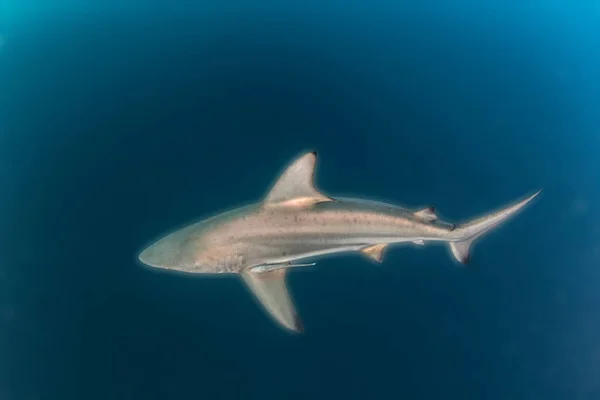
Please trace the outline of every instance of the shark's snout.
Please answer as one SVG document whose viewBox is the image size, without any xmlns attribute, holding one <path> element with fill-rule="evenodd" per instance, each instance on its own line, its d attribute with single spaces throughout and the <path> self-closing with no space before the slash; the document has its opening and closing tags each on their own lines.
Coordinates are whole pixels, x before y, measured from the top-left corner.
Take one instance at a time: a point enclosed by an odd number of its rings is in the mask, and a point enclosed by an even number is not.
<svg viewBox="0 0 600 400">
<path fill-rule="evenodd" d="M 180 270 L 185 271 L 189 270 L 195 266 L 194 259 L 195 253 L 193 252 L 194 246 L 189 246 L 187 235 L 173 234 L 161 239 L 145 248 L 138 256 L 139 261 L 149 266 L 157 268 Z"/>
<path fill-rule="evenodd" d="M 155 246 L 149 246 L 140 253 L 138 257 L 139 261 L 149 266 L 156 267 L 162 267 L 162 265 L 160 265 L 159 261 L 156 256 L 156 251 L 154 247 Z"/>
<path fill-rule="evenodd" d="M 161 240 L 149 246 L 140 253 L 138 257 L 139 261 L 149 266 L 159 268 L 169 268 L 173 267 L 174 260 L 173 247 L 169 245 L 169 241 Z"/>
</svg>

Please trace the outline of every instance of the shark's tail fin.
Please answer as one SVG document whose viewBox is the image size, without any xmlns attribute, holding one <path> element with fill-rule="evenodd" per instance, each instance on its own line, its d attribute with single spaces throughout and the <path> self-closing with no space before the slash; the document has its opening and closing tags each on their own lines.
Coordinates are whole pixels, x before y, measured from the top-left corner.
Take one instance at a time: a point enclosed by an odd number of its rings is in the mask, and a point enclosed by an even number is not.
<svg viewBox="0 0 600 400">
<path fill-rule="evenodd" d="M 456 260 L 463 264 L 468 264 L 470 257 L 470 248 L 473 242 L 485 233 L 494 228 L 515 214 L 535 198 L 542 190 L 515 204 L 459 226 L 453 231 L 455 239 L 449 242 L 450 249 Z"/>
</svg>

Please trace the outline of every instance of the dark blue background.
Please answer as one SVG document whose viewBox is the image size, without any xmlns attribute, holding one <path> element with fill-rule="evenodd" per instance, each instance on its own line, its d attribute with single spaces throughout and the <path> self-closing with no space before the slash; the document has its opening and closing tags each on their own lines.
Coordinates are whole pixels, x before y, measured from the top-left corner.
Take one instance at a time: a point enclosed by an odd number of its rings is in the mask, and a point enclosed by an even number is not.
<svg viewBox="0 0 600 400">
<path fill-rule="evenodd" d="M 594 1 L 512 2 L 340 2 L 303 2 L 303 6 L 271 2 L 200 3 L 49 2 L 3 2 L 0 12 L 0 399 L 338 399 L 442 399 L 600 399 L 600 225 L 597 205 L 600 198 L 600 6 Z M 284 165 L 304 150 L 319 150 L 317 184 L 326 194 L 359 196 L 413 207 L 434 204 L 443 218 L 456 223 L 489 211 L 544 187 L 540 201 L 476 245 L 471 268 L 457 268 L 444 246 L 393 248 L 379 267 L 356 254 L 323 259 L 315 269 L 290 273 L 290 287 L 307 329 L 303 336 L 291 335 L 273 325 L 237 278 L 191 278 L 147 270 L 135 262 L 138 250 L 162 233 L 211 214 L 261 198 Z"/>
</svg>

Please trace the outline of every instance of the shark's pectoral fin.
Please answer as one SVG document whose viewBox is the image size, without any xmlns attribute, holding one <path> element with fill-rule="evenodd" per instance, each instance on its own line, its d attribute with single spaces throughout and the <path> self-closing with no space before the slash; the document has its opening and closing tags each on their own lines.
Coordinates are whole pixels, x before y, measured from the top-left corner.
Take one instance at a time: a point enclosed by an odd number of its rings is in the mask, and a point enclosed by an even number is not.
<svg viewBox="0 0 600 400">
<path fill-rule="evenodd" d="M 432 222 L 437 220 L 438 218 L 436 214 L 435 215 L 435 211 L 434 207 L 430 206 L 429 206 L 414 213 L 414 215 L 418 217 L 420 219 L 425 222 Z"/>
<path fill-rule="evenodd" d="M 332 199 L 320 193 L 314 186 L 314 171 L 316 159 L 316 152 L 312 152 L 302 156 L 290 165 L 279 178 L 263 202 L 265 206 L 294 206 L 299 207 L 308 206 L 320 202 L 333 201 Z"/>
<path fill-rule="evenodd" d="M 293 331 L 303 332 L 303 325 L 297 314 L 287 289 L 285 279 L 287 271 L 285 267 L 264 272 L 251 272 L 251 270 L 244 271 L 241 275 L 248 286 L 256 297 L 273 318 L 285 327 Z"/>
<path fill-rule="evenodd" d="M 388 245 L 387 243 L 382 243 L 384 244 L 378 244 L 366 247 L 361 249 L 360 251 L 365 255 L 378 262 L 382 262 L 383 258 L 383 253 L 385 249 Z"/>
</svg>

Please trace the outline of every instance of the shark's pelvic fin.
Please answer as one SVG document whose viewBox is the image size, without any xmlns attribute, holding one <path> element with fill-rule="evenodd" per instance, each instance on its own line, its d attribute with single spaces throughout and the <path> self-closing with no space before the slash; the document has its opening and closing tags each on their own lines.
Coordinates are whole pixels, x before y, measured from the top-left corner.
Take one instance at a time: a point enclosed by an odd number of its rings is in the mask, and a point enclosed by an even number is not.
<svg viewBox="0 0 600 400">
<path fill-rule="evenodd" d="M 312 152 L 304 155 L 293 162 L 284 172 L 279 178 L 264 200 L 264 205 L 268 207 L 275 206 L 285 206 L 300 207 L 312 205 L 316 203 L 334 200 L 320 193 L 314 186 L 314 171 L 316 159 L 316 152 Z"/>
<path fill-rule="evenodd" d="M 420 219 L 425 222 L 432 222 L 437 220 L 438 218 L 436 214 L 435 215 L 435 211 L 434 207 L 430 206 L 429 206 L 414 213 L 414 215 L 418 217 Z"/>
<path fill-rule="evenodd" d="M 279 323 L 292 331 L 303 332 L 303 326 L 302 322 L 297 314 L 294 306 L 287 289 L 285 280 L 287 268 L 279 268 L 271 271 L 254 273 L 249 270 L 242 272 L 242 276 L 247 285 L 269 314 Z"/>
<path fill-rule="evenodd" d="M 360 251 L 365 255 L 378 262 L 382 262 L 383 260 L 383 253 L 388 244 L 384 243 L 382 244 L 378 244 L 366 247 L 361 249 Z"/>
<path fill-rule="evenodd" d="M 470 260 L 470 249 L 474 241 L 485 233 L 496 227 L 500 224 L 514 215 L 534 199 L 542 190 L 512 205 L 462 225 L 458 226 L 455 230 L 451 231 L 455 239 L 449 242 L 449 246 L 453 255 L 457 261 L 463 264 L 468 264 Z"/>
</svg>

